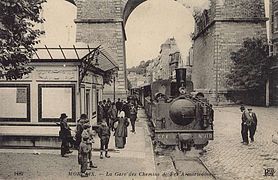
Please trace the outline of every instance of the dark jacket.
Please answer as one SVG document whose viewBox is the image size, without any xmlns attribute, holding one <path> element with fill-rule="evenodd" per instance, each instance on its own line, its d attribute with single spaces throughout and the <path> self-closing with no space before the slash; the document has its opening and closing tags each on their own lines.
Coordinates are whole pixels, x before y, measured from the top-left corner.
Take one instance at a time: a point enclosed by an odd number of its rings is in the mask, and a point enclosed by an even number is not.
<svg viewBox="0 0 278 180">
<path fill-rule="evenodd" d="M 61 139 L 66 138 L 72 137 L 71 136 L 71 131 L 69 130 L 71 130 L 68 124 L 66 123 L 68 122 L 60 121 L 60 138 L 63 138 Z"/>
<path fill-rule="evenodd" d="M 127 137 L 127 128 L 129 124 L 128 120 L 126 119 L 128 118 L 118 118 L 117 117 L 116 122 L 118 122 L 118 125 L 115 131 L 115 134 L 113 135 L 117 136 L 122 137 Z"/>
<path fill-rule="evenodd" d="M 137 117 L 137 111 L 135 107 L 134 107 L 130 109 L 130 119 L 131 121 L 135 121 Z"/>
<path fill-rule="evenodd" d="M 130 108 L 129 104 L 124 104 L 122 109 L 125 113 L 125 117 L 130 118 Z"/>
<path fill-rule="evenodd" d="M 116 108 L 118 111 L 122 109 L 123 103 L 121 101 L 117 101 L 116 104 Z"/>
<path fill-rule="evenodd" d="M 102 105 L 98 105 L 97 114 L 97 122 L 101 122 L 104 118 L 104 110 Z"/>
<path fill-rule="evenodd" d="M 255 113 L 253 112 L 249 113 L 249 112 L 245 110 L 244 112 L 243 110 L 242 117 L 242 123 L 245 125 L 249 125 L 247 126 L 254 125 L 256 126 L 257 124 L 257 118 Z"/>
<path fill-rule="evenodd" d="M 110 137 L 110 133 L 111 135 L 110 130 L 108 126 L 103 126 L 102 124 L 99 128 L 98 133 L 98 135 L 100 139 L 104 137 Z"/>
</svg>

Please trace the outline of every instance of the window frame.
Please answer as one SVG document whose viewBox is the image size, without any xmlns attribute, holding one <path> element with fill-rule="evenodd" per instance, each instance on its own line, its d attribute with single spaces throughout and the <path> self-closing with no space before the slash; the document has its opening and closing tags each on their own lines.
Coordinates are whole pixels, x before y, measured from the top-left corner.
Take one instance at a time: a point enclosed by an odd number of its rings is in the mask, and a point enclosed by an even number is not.
<svg viewBox="0 0 278 180">
<path fill-rule="evenodd" d="M 27 104 L 26 102 L 27 106 L 26 108 L 27 114 L 26 112 L 27 116 L 26 118 L 8 118 L 0 117 L 0 122 L 31 122 L 31 106 L 30 99 L 31 95 L 30 90 L 30 84 L 0 84 L 0 88 L 26 88 L 27 90 Z"/>
<path fill-rule="evenodd" d="M 72 111 L 72 117 L 68 117 L 68 122 L 76 122 L 76 97 L 75 84 L 38 84 L 38 122 L 57 122 L 58 119 L 59 121 L 59 117 L 55 118 L 43 118 L 42 115 L 42 88 L 71 88 L 72 92 L 71 99 L 72 97 L 72 103 L 71 107 Z M 61 113 L 63 113 L 62 111 Z"/>
</svg>

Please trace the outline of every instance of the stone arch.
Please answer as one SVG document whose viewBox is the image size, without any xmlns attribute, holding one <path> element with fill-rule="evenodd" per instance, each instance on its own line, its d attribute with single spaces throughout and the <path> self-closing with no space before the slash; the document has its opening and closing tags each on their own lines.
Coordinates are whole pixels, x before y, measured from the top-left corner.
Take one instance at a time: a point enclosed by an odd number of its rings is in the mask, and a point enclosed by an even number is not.
<svg viewBox="0 0 278 180">
<path fill-rule="evenodd" d="M 229 58 L 230 51 L 236 51 L 246 37 L 257 37 L 263 35 L 266 37 L 266 22 L 264 6 L 264 0 L 210 0 L 211 5 L 208 11 L 200 16 L 194 16 L 196 24 L 193 39 L 193 51 L 194 63 L 192 73 L 192 79 L 194 83 L 194 87 L 207 95 L 208 93 L 215 100 L 219 94 L 223 95 L 221 99 L 227 91 L 225 83 L 225 74 L 229 71 L 230 63 Z M 103 1 L 97 0 L 67 0 L 75 3 L 77 7 L 77 17 L 75 20 L 77 27 L 76 38 L 76 42 L 82 42 L 88 44 L 95 43 L 105 45 L 112 53 L 114 58 L 118 63 L 120 68 L 117 83 L 117 94 L 121 95 L 126 97 L 127 82 L 125 81 L 126 75 L 125 38 L 125 24 L 128 18 L 134 9 L 147 0 L 107 0 Z M 203 42 L 208 42 L 205 46 Z M 105 97 L 109 96 L 108 92 Z"/>
<path fill-rule="evenodd" d="M 135 8 L 137 7 L 144 2 L 148 0 L 128 0 L 125 4 L 123 11 L 123 24 L 125 25 L 128 18 L 133 11 L 133 10 L 137 9 Z"/>
</svg>

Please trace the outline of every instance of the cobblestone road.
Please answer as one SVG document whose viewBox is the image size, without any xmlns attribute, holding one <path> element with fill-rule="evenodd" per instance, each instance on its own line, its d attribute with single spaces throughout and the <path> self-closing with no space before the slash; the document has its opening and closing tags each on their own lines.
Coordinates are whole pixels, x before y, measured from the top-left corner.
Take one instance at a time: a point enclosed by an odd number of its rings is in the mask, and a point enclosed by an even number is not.
<svg viewBox="0 0 278 180">
<path fill-rule="evenodd" d="M 240 132 L 241 124 L 241 114 L 238 107 L 226 107 L 224 108 L 215 108 L 215 137 L 214 141 L 210 142 L 206 149 L 207 149 L 207 153 L 202 158 L 205 163 L 216 176 L 217 178 L 222 180 L 237 179 L 251 180 L 268 179 L 278 179 L 278 145 L 272 142 L 272 135 L 278 131 L 278 108 L 268 108 L 252 107 L 258 118 L 258 125 L 255 137 L 255 142 L 246 146 L 240 143 L 242 141 Z M 273 177 L 268 177 L 264 176 L 266 168 L 274 168 L 276 172 Z"/>
</svg>

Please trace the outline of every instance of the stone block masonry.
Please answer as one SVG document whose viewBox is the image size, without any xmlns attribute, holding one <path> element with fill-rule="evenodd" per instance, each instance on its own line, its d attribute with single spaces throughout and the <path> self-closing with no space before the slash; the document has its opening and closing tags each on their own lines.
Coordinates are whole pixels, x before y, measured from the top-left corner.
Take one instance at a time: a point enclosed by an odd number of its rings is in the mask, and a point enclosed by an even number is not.
<svg viewBox="0 0 278 180">
<path fill-rule="evenodd" d="M 100 45 L 106 49 L 108 53 L 112 56 L 119 66 L 118 78 L 116 80 L 116 91 L 121 97 L 126 95 L 126 82 L 125 78 L 126 76 L 125 72 L 126 68 L 125 49 L 125 34 L 123 26 L 122 13 L 122 9 L 123 9 L 121 1 L 111 0 L 104 1 L 94 0 L 87 0 L 85 1 L 77 1 L 77 18 L 75 21 L 77 25 L 77 30 L 76 41 L 91 45 L 92 46 L 96 46 Z M 110 86 L 105 86 L 103 93 L 105 98 L 109 97 L 112 98 L 113 96 L 113 89 L 112 85 Z"/>
<path fill-rule="evenodd" d="M 218 93 L 218 101 L 224 103 L 228 103 L 225 97 L 227 93 L 226 76 L 230 71 L 232 63 L 230 57 L 230 53 L 238 50 L 241 46 L 245 38 L 260 37 L 266 38 L 266 21 L 264 9 L 264 2 L 261 0 L 235 0 L 223 1 L 220 4 L 220 1 L 212 0 L 211 6 L 209 11 L 210 19 L 209 23 L 205 27 L 204 29 L 196 28 L 200 31 L 195 31 L 193 50 L 193 60 L 192 79 L 194 84 L 194 88 L 199 91 L 204 92 L 213 103 L 217 100 L 216 96 Z"/>
<path fill-rule="evenodd" d="M 230 57 L 230 52 L 237 50 L 245 38 L 250 37 L 266 36 L 265 13 L 263 0 L 211 0 L 211 5 L 207 14 L 201 17 L 196 17 L 197 26 L 194 38 L 193 53 L 194 62 L 193 66 L 192 77 L 195 89 L 205 92 L 211 100 L 216 100 L 216 94 L 221 95 L 220 100 L 225 102 L 225 93 L 227 92 L 226 83 L 226 75 L 230 70 L 231 62 Z M 117 79 L 116 88 L 117 94 L 125 95 L 127 86 L 126 77 L 125 37 L 124 24 L 128 17 L 136 7 L 147 0 L 81 0 L 77 2 L 77 18 L 75 21 L 77 24 L 77 32 L 76 41 L 94 45 L 101 45 L 108 48 L 108 51 L 117 62 L 119 66 L 119 75 Z M 110 86 L 109 90 L 104 90 L 104 97 L 113 97 Z"/>
</svg>

